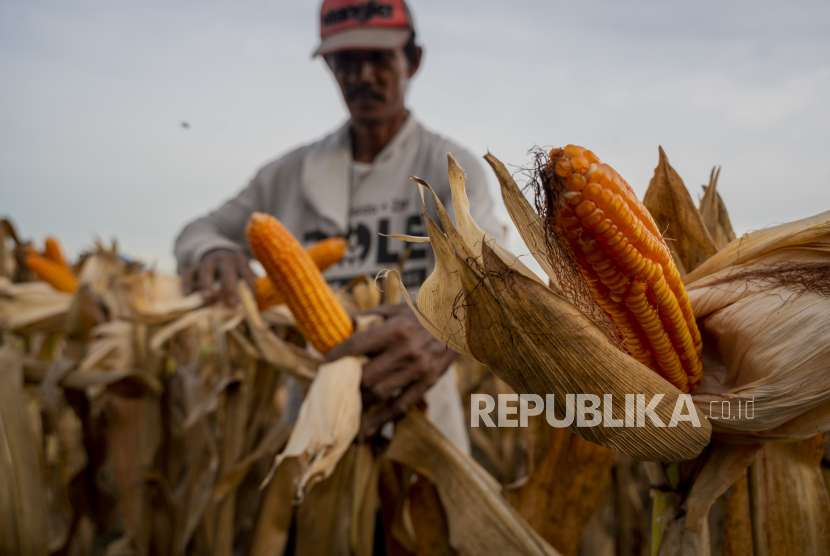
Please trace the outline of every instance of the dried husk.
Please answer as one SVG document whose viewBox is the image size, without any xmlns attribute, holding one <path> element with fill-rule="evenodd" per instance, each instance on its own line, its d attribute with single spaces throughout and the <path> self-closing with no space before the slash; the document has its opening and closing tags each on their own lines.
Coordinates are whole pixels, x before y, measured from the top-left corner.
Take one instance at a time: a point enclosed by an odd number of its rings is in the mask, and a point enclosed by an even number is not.
<svg viewBox="0 0 830 556">
<path fill-rule="evenodd" d="M 362 360 L 355 357 L 345 357 L 336 361 L 321 365 L 300 408 L 298 418 L 284 451 L 275 459 L 274 467 L 278 468 L 286 458 L 297 458 L 304 469 L 296 485 L 296 498 L 302 500 L 306 491 L 316 483 L 330 476 L 358 433 L 362 408 L 360 389 L 360 382 L 362 375 Z"/>
<path fill-rule="evenodd" d="M 767 443 L 747 471 L 750 517 L 752 524 L 753 544 L 756 548 L 756 554 L 766 554 L 779 556 L 818 556 L 830 553 L 830 499 L 825 489 L 819 466 L 822 452 L 823 435 L 817 435 L 801 442 L 779 443 Z"/>
<path fill-rule="evenodd" d="M 418 411 L 412 411 L 396 425 L 395 436 L 383 456 L 411 468 L 434 483 L 448 520 L 450 545 L 462 555 L 496 554 L 557 555 L 556 550 L 549 546 L 510 506 L 502 495 L 498 483 L 469 456 L 448 440 Z"/>
<path fill-rule="evenodd" d="M 720 167 L 712 169 L 709 186 L 703 186 L 704 194 L 699 205 L 699 211 L 705 226 L 713 239 L 718 250 L 722 250 L 727 245 L 736 238 L 725 204 L 717 190 L 717 184 L 720 172 Z"/>
<path fill-rule="evenodd" d="M 612 395 L 612 416 L 621 420 L 625 415 L 625 394 L 644 394 L 646 401 L 659 394 L 664 395 L 656 411 L 663 423 L 667 425 L 682 393 L 655 373 L 609 343 L 598 327 L 568 301 L 537 282 L 513 271 L 484 245 L 484 278 L 460 259 L 459 265 L 464 291 L 469 345 L 474 356 L 488 366 L 517 392 L 541 395 L 553 394 L 555 400 L 564 400 L 567 394 L 586 394 L 599 396 Z M 639 459 L 650 461 L 678 461 L 695 457 L 708 444 L 711 428 L 699 412 L 695 415 L 699 426 L 690 421 L 677 422 L 675 427 L 657 426 L 648 418 L 642 427 L 607 427 L 605 422 L 594 427 L 578 427 L 576 419 L 569 428 L 580 437 Z M 557 418 L 566 416 L 562 402 L 556 406 Z"/>
<path fill-rule="evenodd" d="M 11 283 L 6 277 L 0 277 L 0 330 L 26 334 L 37 331 L 59 329 L 63 327 L 73 299 L 72 294 L 57 291 L 45 282 Z"/>
<path fill-rule="evenodd" d="M 705 277 L 734 266 L 749 263 L 775 250 L 790 247 L 817 247 L 823 250 L 827 248 L 830 231 L 830 210 L 798 221 L 770 227 L 744 234 L 738 240 L 731 242 L 728 246 L 706 261 L 698 268 L 684 279 L 685 284 L 690 285 Z"/>
<path fill-rule="evenodd" d="M 532 279 L 539 280 L 517 257 L 496 243 L 493 238 L 477 225 L 471 216 L 465 187 L 466 175 L 452 156 L 448 153 L 448 172 L 457 227 L 452 221 L 441 201 L 425 181 L 412 177 L 419 184 L 422 200 L 427 189 L 433 194 L 440 223 L 447 236 L 443 235 L 435 222 L 425 213 L 425 219 L 430 239 L 436 254 L 436 267 L 419 290 L 416 313 L 424 326 L 455 351 L 468 354 L 464 324 L 464 308 L 457 303 L 461 288 L 454 261 L 454 250 L 461 250 L 466 258 L 475 259 L 480 265 L 482 246 L 486 243 L 492 244 L 494 250 L 515 270 Z"/>
<path fill-rule="evenodd" d="M 351 514 L 353 499 L 353 483 L 355 468 L 356 445 L 347 444 L 345 452 L 336 467 L 332 467 L 330 475 L 324 478 L 312 489 L 307 494 L 306 498 L 297 510 L 296 529 L 297 546 L 295 552 L 296 556 L 314 556 L 323 554 L 334 556 L 348 556 L 352 554 L 350 543 Z"/>
<path fill-rule="evenodd" d="M 696 478 L 684 503 L 687 512 L 685 522 L 686 527 L 691 531 L 700 532 L 710 508 L 717 498 L 726 492 L 745 472 L 746 467 L 750 464 L 763 445 L 759 444 L 726 444 L 715 440 L 711 448 L 708 452 L 699 474 Z"/>
<path fill-rule="evenodd" d="M 529 424 L 536 436 L 535 445 L 542 452 L 530 463 L 532 470 L 520 486 L 514 486 L 506 493 L 511 504 L 534 529 L 564 556 L 576 556 L 588 523 L 601 501 L 617 456 L 616 452 L 580 438 L 567 429 L 557 429 L 549 426 L 541 415 L 532 418 Z"/>
<path fill-rule="evenodd" d="M 483 233 L 472 221 L 464 194 L 462 202 L 454 202 L 456 218 L 467 227 L 465 234 L 456 228 L 436 197 L 443 233 L 425 211 L 424 216 L 437 262 L 434 280 L 441 286 L 418 300 L 419 317 L 431 332 L 451 346 L 459 344 L 458 336 L 463 333 L 467 349 L 519 393 L 552 394 L 560 401 L 558 417 L 563 417 L 565 394 L 611 395 L 617 401 L 612 414 L 619 419 L 624 413 L 625 394 L 644 394 L 649 401 L 655 393 L 665 396 L 658 407 L 663 422 L 668 423 L 680 393 L 675 387 L 610 344 L 599 328 L 570 302 L 547 287 L 516 258 Z M 700 426 L 684 420 L 672 428 L 659 428 L 647 419 L 644 427 L 577 427 L 574 420 L 571 430 L 583 438 L 628 454 L 638 459 L 668 461 L 688 459 L 697 455 L 708 442 L 710 428 L 699 412 L 695 415 Z M 463 178 L 453 166 L 454 161 L 450 158 L 449 175 L 455 180 L 454 199 L 463 194 Z M 488 162 L 497 169 L 499 162 L 490 155 Z M 501 180 L 507 181 L 505 172 L 496 172 Z M 448 334 L 449 326 L 452 322 L 453 334 Z M 427 184 L 419 181 L 423 192 Z"/>
<path fill-rule="evenodd" d="M 545 222 L 536 212 L 503 164 L 496 157 L 489 153 L 484 157 L 496 175 L 500 185 L 502 198 L 509 215 L 530 253 L 541 267 L 550 280 L 550 288 L 558 293 L 558 279 L 550 261 Z"/>
<path fill-rule="evenodd" d="M 42 488 L 39 462 L 32 430 L 27 412 L 23 387 L 23 373 L 22 362 L 18 353 L 8 346 L 3 346 L 0 350 L 0 554 L 18 554 L 22 556 L 44 556 L 48 554 L 47 507 Z"/>
<path fill-rule="evenodd" d="M 694 396 L 696 405 L 708 415 L 711 406 L 719 418 L 725 406 L 732 410 L 728 419 L 710 419 L 716 436 L 735 442 L 752 442 L 801 438 L 830 429 L 830 321 L 826 318 L 830 311 L 830 211 L 814 217 L 744 235 L 687 277 L 687 289 L 704 338 L 704 382 Z M 746 402 L 754 402 L 753 410 L 747 415 Z"/>
<path fill-rule="evenodd" d="M 659 160 L 655 173 L 643 198 L 643 203 L 649 211 L 658 227 L 662 231 L 680 272 L 681 276 L 692 271 L 717 252 L 717 247 L 681 178 L 671 166 L 663 149 L 659 146 Z"/>
</svg>

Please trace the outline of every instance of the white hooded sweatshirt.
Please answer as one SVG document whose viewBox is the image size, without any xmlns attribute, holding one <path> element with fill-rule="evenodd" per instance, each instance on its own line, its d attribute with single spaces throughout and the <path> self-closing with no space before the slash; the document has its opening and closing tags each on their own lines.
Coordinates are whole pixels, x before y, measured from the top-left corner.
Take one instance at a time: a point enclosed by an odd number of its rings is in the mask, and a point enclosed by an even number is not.
<svg viewBox="0 0 830 556">
<path fill-rule="evenodd" d="M 369 165 L 353 162 L 348 122 L 322 140 L 299 148 L 264 166 L 240 193 L 213 212 L 188 224 L 176 239 L 175 250 L 180 274 L 199 261 L 204 254 L 216 248 L 227 248 L 250 254 L 245 237 L 245 227 L 251 212 L 258 211 L 274 215 L 306 246 L 326 237 L 341 236 L 348 238 L 349 248 L 342 261 L 325 272 L 326 279 L 335 287 L 365 273 L 373 277 L 381 270 L 395 267 L 405 248 L 404 241 L 384 237 L 380 234 L 427 235 L 418 188 L 409 178 L 416 175 L 428 182 L 452 215 L 452 203 L 447 171 L 447 154 L 451 153 L 467 174 L 467 191 L 473 218 L 500 243 L 505 232 L 493 213 L 493 202 L 488 190 L 482 164 L 468 152 L 452 142 L 427 130 L 410 114 L 393 139 Z M 453 372 L 447 372 L 427 395 L 430 416 L 447 437 L 470 449 Z M 414 294 L 436 264 L 429 244 L 413 244 L 411 253 L 403 269 L 402 277 L 406 289 Z M 428 211 L 437 221 L 432 197 L 427 195 Z"/>
</svg>

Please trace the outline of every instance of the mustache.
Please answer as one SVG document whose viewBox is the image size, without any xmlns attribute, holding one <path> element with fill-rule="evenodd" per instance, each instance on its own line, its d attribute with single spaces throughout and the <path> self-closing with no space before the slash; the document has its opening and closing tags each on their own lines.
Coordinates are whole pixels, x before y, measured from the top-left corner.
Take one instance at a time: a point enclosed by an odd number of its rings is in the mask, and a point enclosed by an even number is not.
<svg viewBox="0 0 830 556">
<path fill-rule="evenodd" d="M 352 101 L 360 97 L 366 97 L 380 101 L 385 101 L 386 99 L 385 95 L 375 90 L 374 91 L 370 85 L 361 85 L 347 91 L 346 98 L 348 101 Z"/>
</svg>

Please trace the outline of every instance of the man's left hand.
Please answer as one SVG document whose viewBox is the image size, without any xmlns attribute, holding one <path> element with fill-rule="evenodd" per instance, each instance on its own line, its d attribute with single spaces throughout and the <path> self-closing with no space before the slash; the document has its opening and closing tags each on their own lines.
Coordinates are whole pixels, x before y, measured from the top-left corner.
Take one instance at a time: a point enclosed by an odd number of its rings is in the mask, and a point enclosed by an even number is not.
<svg viewBox="0 0 830 556">
<path fill-rule="evenodd" d="M 404 304 L 384 304 L 366 313 L 383 315 L 388 320 L 375 328 L 355 333 L 327 353 L 326 360 L 331 361 L 347 356 L 367 356 L 371 359 L 364 365 L 361 386 L 364 392 L 364 403 L 383 402 L 383 407 L 364 422 L 362 433 L 366 436 L 373 436 L 387 422 L 405 414 L 441 376 L 455 359 L 456 354 L 443 343 L 432 336 L 420 323 L 410 308 Z"/>
</svg>

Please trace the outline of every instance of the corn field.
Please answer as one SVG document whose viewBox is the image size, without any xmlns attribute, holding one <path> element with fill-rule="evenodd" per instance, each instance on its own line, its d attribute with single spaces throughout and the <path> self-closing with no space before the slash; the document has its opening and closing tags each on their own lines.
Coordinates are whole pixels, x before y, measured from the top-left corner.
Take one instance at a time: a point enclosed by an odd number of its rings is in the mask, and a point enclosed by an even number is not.
<svg viewBox="0 0 830 556">
<path fill-rule="evenodd" d="M 429 238 L 395 237 L 432 244 L 438 265 L 413 303 L 392 269 L 378 278 L 365 276 L 330 291 L 319 272 L 340 259 L 348 245 L 338 238 L 303 251 L 276 220 L 254 214 L 248 231 L 252 250 L 267 272 L 253 291 L 240 281 L 238 307 L 204 303 L 200 293 L 182 294 L 180 280 L 121 257 L 118 247 L 98 244 L 70 265 L 54 237 L 41 244 L 24 239 L 9 219 L 0 228 L 0 554 L 34 555 L 430 555 L 527 554 L 550 555 L 775 555 L 830 554 L 830 375 L 830 212 L 735 237 L 713 172 L 697 207 L 663 151 L 642 203 L 619 176 L 591 152 L 571 146 L 538 155 L 533 173 L 534 207 L 495 156 L 485 157 L 496 174 L 508 213 L 548 279 L 543 281 L 478 227 L 468 213 L 464 171 L 447 158 L 456 216 L 453 223 L 437 198 L 439 223 L 425 214 Z M 425 327 L 458 353 L 454 374 L 469 425 L 472 395 L 597 393 L 662 395 L 673 404 L 689 392 L 702 425 L 554 428 L 541 413 L 520 427 L 469 427 L 472 454 L 460 450 L 429 421 L 423 401 L 395 424 L 393 436 L 361 437 L 359 423 L 374 411 L 360 402 L 361 359 L 350 357 L 327 363 L 321 355 L 354 331 L 375 327 L 383 318 L 362 313 L 384 303 L 409 303 Z M 753 418 L 706 419 L 713 404 L 754 401 Z M 289 388 L 299 386 L 304 397 L 295 426 L 286 418 Z M 292 264 L 274 246 L 293 245 Z M 423 195 L 431 194 L 428 183 L 417 181 Z"/>
</svg>

